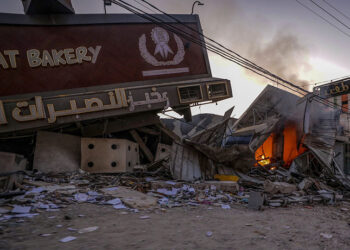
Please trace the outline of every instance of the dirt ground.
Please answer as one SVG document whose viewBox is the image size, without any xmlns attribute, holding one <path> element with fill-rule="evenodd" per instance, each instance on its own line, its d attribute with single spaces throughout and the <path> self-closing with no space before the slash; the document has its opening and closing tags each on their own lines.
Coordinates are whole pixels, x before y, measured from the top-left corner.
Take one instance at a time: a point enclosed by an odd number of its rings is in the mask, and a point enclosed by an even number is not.
<svg viewBox="0 0 350 250">
<path fill-rule="evenodd" d="M 114 209 L 109 206 L 101 206 L 89 204 L 75 204 L 56 212 L 44 212 L 31 219 L 13 219 L 9 221 L 0 223 L 0 249 L 121 249 L 350 249 L 350 220 L 349 211 L 344 211 L 344 205 L 335 207 L 331 206 L 300 206 L 285 208 L 269 208 L 262 211 L 252 211 L 240 205 L 227 210 L 219 207 L 211 207 L 202 205 L 198 207 L 185 207 L 163 210 L 142 211 L 135 213 Z M 93 226 L 99 226 L 96 231 L 80 234 L 76 231 L 71 231 L 67 228 L 80 229 Z M 74 236 L 78 239 L 65 243 L 58 241 L 67 236 Z M 321 237 L 321 233 L 331 234 L 332 238 L 328 239 Z M 53 234 L 45 238 L 41 234 Z M 149 216 L 149 218 L 139 218 L 143 216 Z"/>
</svg>

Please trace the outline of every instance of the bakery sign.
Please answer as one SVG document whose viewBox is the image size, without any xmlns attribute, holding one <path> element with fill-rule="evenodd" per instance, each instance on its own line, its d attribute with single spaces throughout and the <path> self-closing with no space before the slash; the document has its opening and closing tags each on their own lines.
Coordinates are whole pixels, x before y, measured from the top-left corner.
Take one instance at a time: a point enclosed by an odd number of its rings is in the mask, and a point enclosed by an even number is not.
<svg viewBox="0 0 350 250">
<path fill-rule="evenodd" d="M 339 81 L 337 81 L 321 86 L 315 88 L 316 92 L 317 90 L 320 96 L 325 98 L 338 96 L 343 95 L 350 93 L 350 78 L 346 78 Z"/>
<path fill-rule="evenodd" d="M 0 41 L 0 97 L 72 89 L 133 82 L 139 82 L 162 79 L 189 79 L 211 76 L 206 52 L 202 47 L 159 25 L 139 21 L 128 21 L 117 15 L 112 15 L 107 23 L 95 22 L 85 23 L 81 21 L 79 15 L 68 16 L 69 20 L 41 21 L 22 22 L 0 24 L 0 33 L 2 37 Z M 194 18 L 186 24 L 191 28 L 188 32 L 192 37 L 200 39 L 199 33 L 195 32 L 200 30 L 198 20 Z M 50 21 L 55 25 L 45 23 Z M 178 28 L 182 27 L 179 23 Z"/>
<path fill-rule="evenodd" d="M 37 49 L 31 49 L 26 51 L 26 55 L 23 57 L 26 57 L 29 67 L 33 68 L 38 67 L 53 67 L 63 65 L 82 64 L 80 63 L 86 62 L 95 63 L 97 59 L 101 46 L 91 47 L 87 48 L 82 46 L 75 49 L 71 48 L 64 49 L 60 50 L 52 49 L 51 51 L 47 50 L 41 51 Z M 19 50 L 4 50 L 1 54 L 0 50 L 0 64 L 3 69 L 17 69 L 17 60 L 19 57 Z"/>
</svg>

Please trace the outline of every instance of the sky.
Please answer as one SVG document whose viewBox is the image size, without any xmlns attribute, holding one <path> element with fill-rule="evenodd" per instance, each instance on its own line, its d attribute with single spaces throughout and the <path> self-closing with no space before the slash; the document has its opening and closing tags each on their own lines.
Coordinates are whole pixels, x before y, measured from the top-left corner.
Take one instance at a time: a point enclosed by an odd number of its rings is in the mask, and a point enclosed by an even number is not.
<svg viewBox="0 0 350 250">
<path fill-rule="evenodd" d="M 195 7 L 194 12 L 199 15 L 204 34 L 223 44 L 227 47 L 274 73 L 309 90 L 317 83 L 350 75 L 350 27 L 350 0 L 313 0 L 338 17 L 347 27 L 340 24 L 317 7 L 309 0 L 297 0 L 318 13 L 342 30 L 344 34 L 302 6 L 295 0 L 201 0 L 204 5 Z M 234 97 L 214 104 L 210 104 L 192 108 L 192 114 L 205 113 L 214 113 L 222 115 L 229 107 L 236 106 L 233 113 L 234 117 L 239 117 L 267 84 L 275 85 L 273 82 L 255 75 L 235 64 L 226 60 L 215 54 L 209 52 L 209 58 L 213 77 L 230 79 Z M 169 14 L 190 14 L 193 1 L 187 0 L 150 0 L 148 1 Z M 92 13 L 104 13 L 103 0 L 71 0 L 77 14 Z M 0 0 L 0 12 L 9 13 L 23 13 L 23 8 L 21 0 Z M 119 6 L 107 6 L 107 13 L 128 13 Z M 150 13 L 152 11 L 139 4 L 141 0 L 124 0 Z M 327 2 L 331 4 L 347 16 L 343 16 L 328 6 Z"/>
</svg>

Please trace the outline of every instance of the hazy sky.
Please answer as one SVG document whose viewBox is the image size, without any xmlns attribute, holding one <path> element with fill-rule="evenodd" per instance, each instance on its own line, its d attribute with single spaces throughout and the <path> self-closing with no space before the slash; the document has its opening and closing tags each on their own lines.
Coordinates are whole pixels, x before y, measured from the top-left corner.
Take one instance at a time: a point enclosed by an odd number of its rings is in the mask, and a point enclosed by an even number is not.
<svg viewBox="0 0 350 250">
<path fill-rule="evenodd" d="M 313 9 L 343 30 L 349 36 L 345 35 L 303 7 L 295 0 L 202 0 L 205 6 L 196 6 L 195 11 L 200 17 L 204 33 L 251 60 L 277 74 L 302 86 L 311 87 L 305 85 L 350 75 L 350 30 L 333 20 L 308 0 L 298 0 Z M 194 108 L 192 113 L 207 112 L 222 114 L 231 106 L 235 106 L 234 115 L 238 116 L 246 109 L 267 83 L 273 84 L 267 80 L 252 75 L 240 67 L 217 56 L 209 53 L 210 60 L 213 76 L 230 79 L 233 90 L 233 98 L 215 104 L 205 105 L 200 108 Z M 149 0 L 152 4 L 169 13 L 190 13 L 193 1 L 185 0 Z M 77 14 L 90 13 L 104 13 L 102 0 L 72 0 L 75 9 Z M 348 18 L 341 15 L 327 6 L 324 0 L 314 0 L 334 14 L 343 22 L 350 27 L 350 0 L 326 0 L 344 13 Z M 23 8 L 20 0 L 0 0 L 0 12 L 23 13 Z M 126 13 L 119 6 L 107 7 L 107 13 Z M 124 0 L 152 13 L 139 4 L 140 0 Z"/>
</svg>

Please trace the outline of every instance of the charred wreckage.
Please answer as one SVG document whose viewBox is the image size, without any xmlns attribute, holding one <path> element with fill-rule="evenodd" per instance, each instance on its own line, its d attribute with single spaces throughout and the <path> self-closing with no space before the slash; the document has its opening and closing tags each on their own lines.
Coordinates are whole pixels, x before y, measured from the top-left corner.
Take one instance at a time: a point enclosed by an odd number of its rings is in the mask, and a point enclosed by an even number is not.
<svg viewBox="0 0 350 250">
<path fill-rule="evenodd" d="M 154 205 L 170 207 L 183 205 L 218 204 L 225 208 L 232 202 L 247 203 L 248 207 L 259 209 L 264 205 L 285 206 L 289 204 L 318 202 L 329 203 L 349 199 L 350 183 L 347 176 L 350 172 L 348 122 L 346 113 L 314 98 L 319 95 L 329 99 L 339 97 L 348 108 L 343 100 L 349 91 L 348 78 L 315 89 L 314 93 L 301 97 L 272 86 L 267 86 L 239 119 L 231 118 L 233 107 L 222 116 L 207 114 L 191 116 L 190 106 L 220 101 L 232 97 L 230 80 L 212 77 L 206 49 L 160 26 L 132 14 L 88 15 L 76 15 L 70 1 L 48 1 L 46 6 L 40 1 L 23 1 L 26 15 L 0 14 L 0 31 L 7 39 L 0 40 L 0 72 L 1 76 L 0 95 L 0 205 L 11 204 L 15 210 L 20 208 L 17 203 L 30 203 L 25 196 L 35 197 L 31 202 L 31 209 L 55 209 L 69 202 L 88 202 L 113 205 L 117 208 L 138 209 Z M 198 15 L 175 15 L 201 39 Z M 185 117 L 182 119 L 166 118 L 156 115 L 169 108 Z M 171 23 L 168 17 L 159 15 L 164 23 Z M 1 220 L 12 218 L 5 213 Z M 36 195 L 45 192 L 47 198 Z"/>
</svg>

